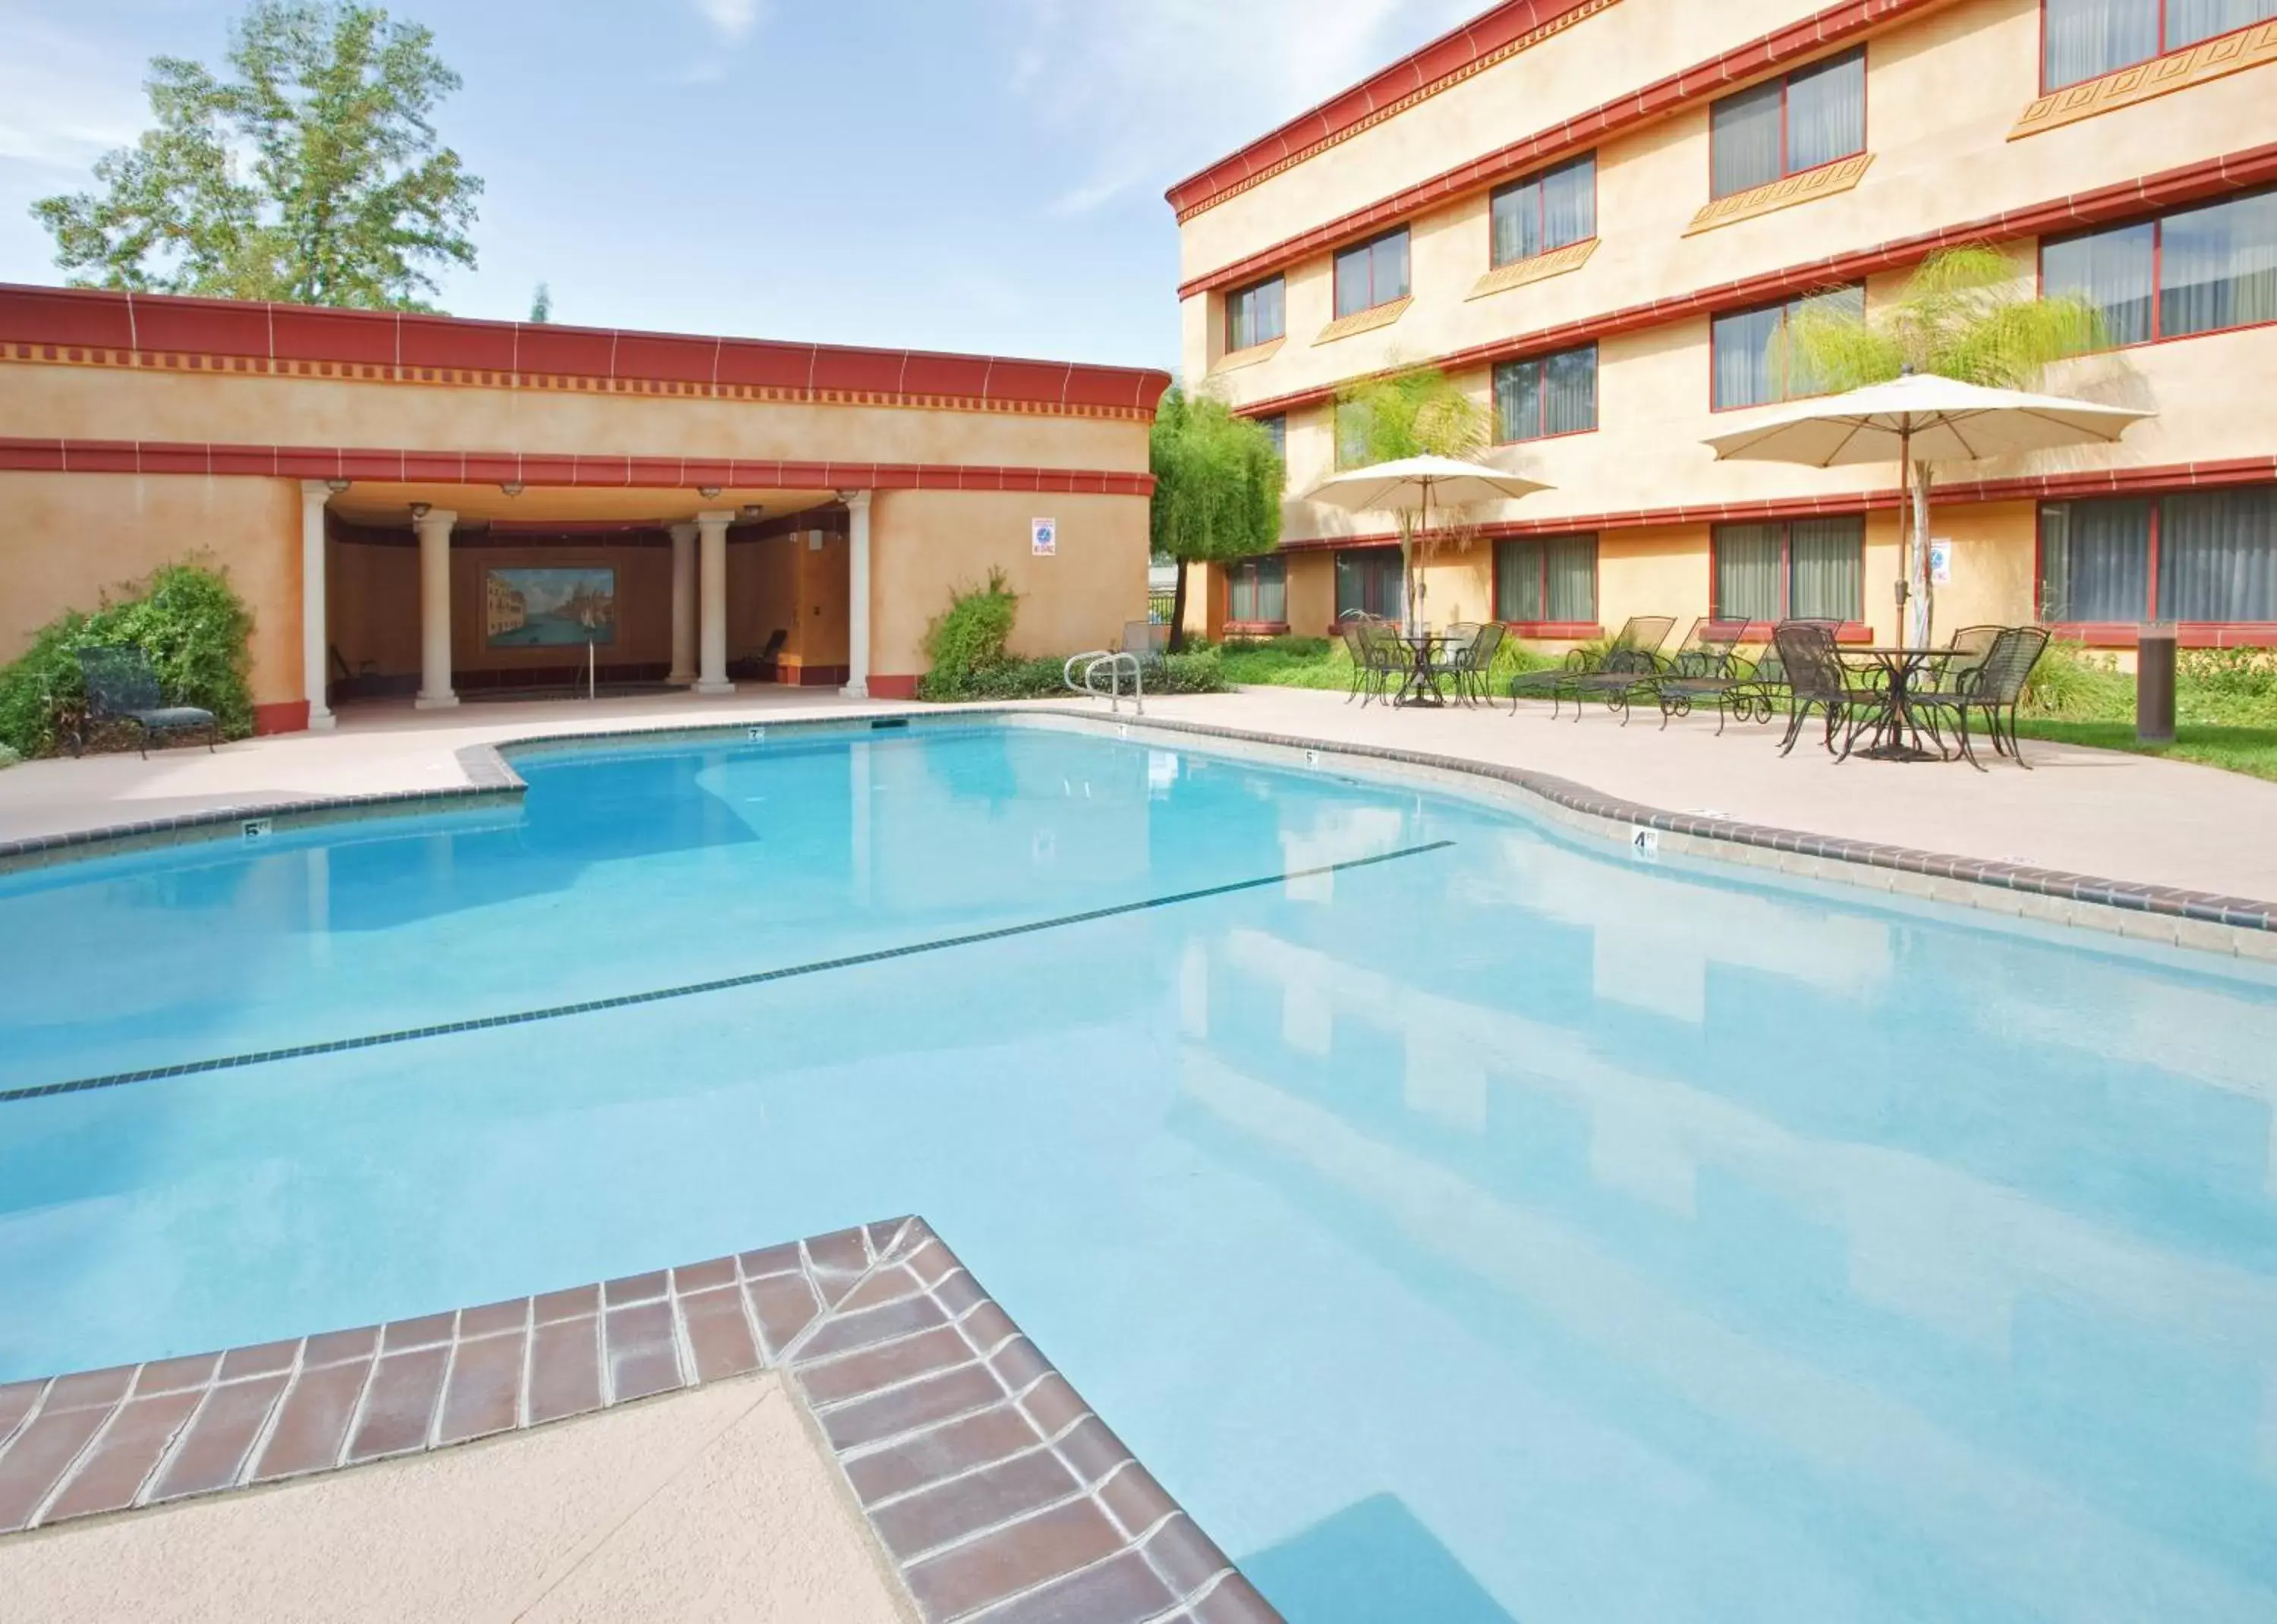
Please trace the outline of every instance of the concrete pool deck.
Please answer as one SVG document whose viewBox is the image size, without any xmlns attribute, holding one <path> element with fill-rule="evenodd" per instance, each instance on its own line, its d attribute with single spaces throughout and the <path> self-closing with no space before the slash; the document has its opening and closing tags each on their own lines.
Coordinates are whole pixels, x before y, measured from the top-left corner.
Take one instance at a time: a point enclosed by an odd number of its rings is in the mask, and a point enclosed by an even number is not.
<svg viewBox="0 0 2277 1624">
<path fill-rule="evenodd" d="M 1710 812 L 1742 823 L 2230 897 L 2277 901 L 2277 784 L 2189 763 L 2026 740 L 2030 772 L 1999 760 L 1981 774 L 1960 763 L 1836 763 L 1807 744 L 1780 759 L 1773 730 L 1738 724 L 1717 737 L 1712 717 L 1622 725 L 1601 711 L 1552 722 L 1546 708 L 1397 711 L 1316 691 L 1253 687 L 1232 694 L 1151 699 L 1148 718 L 1369 747 L 1413 751 L 1553 775 L 1614 797 L 1675 813 Z M 911 707 L 781 689 L 757 689 L 712 701 L 674 694 L 603 701 L 471 704 L 444 712 L 384 705 L 345 708 L 337 732 L 241 740 L 210 755 L 201 748 L 28 763 L 0 773 L 0 844 L 221 809 L 464 787 L 461 748 L 534 736 L 849 717 L 907 712 Z M 1042 702 L 1034 710 L 1103 716 L 1096 704 Z"/>
</svg>

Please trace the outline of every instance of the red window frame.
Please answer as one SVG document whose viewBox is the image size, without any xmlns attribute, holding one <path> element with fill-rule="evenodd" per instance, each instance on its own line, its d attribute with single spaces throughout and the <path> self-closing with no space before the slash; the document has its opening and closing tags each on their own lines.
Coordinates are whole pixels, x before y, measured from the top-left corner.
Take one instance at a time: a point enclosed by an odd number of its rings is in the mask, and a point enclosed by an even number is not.
<svg viewBox="0 0 2277 1624">
<path fill-rule="evenodd" d="M 2048 247 L 2149 224 L 2152 229 L 2151 337 L 2112 345 L 2102 353 L 2276 325 L 2277 320 L 2266 320 L 2173 334 L 2164 332 L 2164 239 L 2166 224 L 2174 215 L 2195 212 L 2275 193 L 2277 187 L 2261 187 L 2205 198 L 2182 207 L 2124 219 L 2078 231 L 2051 234 L 2039 239 L 2036 248 L 2037 295 L 2045 298 L 2048 290 L 2045 260 Z"/>
<path fill-rule="evenodd" d="M 2048 0 L 2039 0 L 2038 10 L 2040 27 L 2037 71 L 2040 94 L 2045 95 L 2138 66 L 2146 62 L 2155 62 L 2178 49 L 2188 49 L 2262 25 L 2269 19 L 2256 20 L 2220 34 L 2209 35 L 2181 47 L 2172 46 L 2169 36 L 2169 13 L 2171 0 L 2152 0 L 2157 6 L 2158 25 L 2156 50 L 2151 57 L 2108 68 L 2100 73 L 2059 87 L 2050 85 L 2047 76 Z"/>
<path fill-rule="evenodd" d="M 2144 615 L 2141 622 L 2052 621 L 2047 623 L 2060 634 L 2099 647 L 2133 647 L 2142 625 L 2159 623 L 2159 592 L 2164 502 L 2188 491 L 2170 489 L 2134 496 L 2043 500 L 2036 505 L 2032 582 L 2036 614 L 2045 606 L 2037 602 L 2045 579 L 2046 517 L 2051 507 L 2083 505 L 2098 501 L 2142 500 L 2147 507 Z M 2174 621 L 2185 647 L 2263 647 L 2277 645 L 2277 621 Z"/>
<path fill-rule="evenodd" d="M 1286 618 L 1287 558 L 1278 555 L 1260 555 L 1230 561 L 1223 566 L 1222 573 L 1226 590 L 1225 623 L 1228 626 L 1286 631 L 1288 625 Z M 1233 612 L 1236 574 L 1242 573 L 1254 577 L 1261 567 L 1268 565 L 1278 566 L 1282 573 L 1282 586 L 1284 596 L 1284 616 L 1280 621 L 1236 617 Z M 1254 603 L 1254 590 L 1253 587 L 1253 607 Z"/>
<path fill-rule="evenodd" d="M 1531 543 L 1539 546 L 1539 588 L 1537 601 L 1546 611 L 1550 603 L 1548 563 L 1550 543 L 1588 538 L 1592 545 L 1592 609 L 1602 614 L 1602 535 L 1595 531 L 1573 531 L 1562 533 L 1500 538 L 1495 544 L 1491 561 L 1490 601 L 1495 618 L 1501 619 L 1499 611 L 1503 597 L 1504 546 L 1510 543 Z M 1601 621 L 1574 622 L 1538 619 L 1534 620 L 1503 620 L 1503 624 L 1519 634 L 1544 637 L 1590 638 L 1601 634 Z"/>
<path fill-rule="evenodd" d="M 1346 243 L 1331 252 L 1331 309 L 1343 302 L 1336 298 L 1336 285 L 1339 263 L 1348 255 L 1360 251 L 1367 254 L 1370 302 L 1332 317 L 1336 320 L 1365 313 L 1411 295 L 1413 278 L 1412 227 L 1405 224 L 1359 241 Z M 1394 237 L 1409 238 L 1406 258 L 1408 291 L 1378 298 L 1374 282 L 1375 246 Z"/>
<path fill-rule="evenodd" d="M 1717 325 L 1724 320 L 1776 309 L 1790 314 L 1812 298 L 1854 288 L 1858 290 L 1862 305 L 1868 285 L 1862 280 L 1790 295 L 1785 299 L 1711 312 L 1709 316 L 1710 363 L 1709 370 L 1710 407 L 1711 414 L 1755 409 L 1809 398 L 1830 392 L 1824 390 L 1802 394 L 1793 391 L 1790 379 L 1782 380 L 1780 391 L 1772 399 L 1722 406 L 1716 399 L 1717 362 Z M 1782 325 L 1788 317 L 1783 313 Z"/>
<path fill-rule="evenodd" d="M 1717 627 L 1746 626 L 1767 624 L 1759 618 L 1737 618 L 1727 615 L 1717 597 L 1722 532 L 1727 524 L 1722 521 L 1710 526 L 1710 619 Z M 1792 618 L 1792 520 L 1727 522 L 1768 522 L 1777 524 L 1780 543 L 1779 611 L 1773 622 Z M 1829 513 L 1814 516 L 1818 519 L 1856 518 L 1860 527 L 1861 570 L 1859 613 L 1864 614 L 1863 552 L 1865 543 L 1865 514 Z M 1865 622 L 1845 620 L 1837 634 L 1839 641 L 1853 641 L 1868 629 Z"/>
<path fill-rule="evenodd" d="M 1541 181 L 1550 173 L 1586 162 L 1590 165 L 1592 230 L 1588 236 L 1574 239 L 1573 243 L 1556 245 L 1558 249 L 1596 239 L 1595 223 L 1599 201 L 1598 186 L 1597 152 L 1594 148 L 1588 152 L 1548 165 L 1494 188 L 1489 194 L 1487 224 L 1489 239 L 1489 269 L 1500 269 L 1508 264 L 1521 263 L 1527 256 L 1507 261 L 1495 258 L 1495 216 L 1496 205 L 1504 195 Z M 1540 235 L 1546 239 L 1546 205 L 1537 201 L 1536 213 Z M 1557 248 L 1545 248 L 1541 253 L 1556 252 Z"/>
<path fill-rule="evenodd" d="M 1535 364 L 1541 368 L 1537 395 L 1538 420 L 1547 422 L 1547 362 L 1554 357 L 1586 350 L 1596 355 L 1601 346 L 1593 339 L 1580 345 L 1496 362 L 1489 371 L 1489 392 L 1496 418 L 1494 444 L 1502 445 L 1533 444 L 1598 432 L 1601 422 L 1601 413 L 1592 412 L 1596 420 L 1586 428 L 1504 439 L 1499 417 L 1499 376 L 1504 368 Z M 1602 405 L 1596 401 L 1593 384 L 1593 405 Z"/>
<path fill-rule="evenodd" d="M 1870 149 L 1871 135 L 1870 74 L 1867 45 L 1862 44 L 1800 65 L 1786 72 L 1715 99 L 1710 103 L 1710 196 L 1712 201 L 1753 190 L 1753 186 L 1724 194 L 1715 191 L 1715 109 L 1736 96 L 1761 90 L 1767 84 L 1776 83 L 1780 88 L 1780 175 L 1755 185 L 1766 186 L 1824 169 L 1856 156 Z M 1789 92 L 1793 80 L 1800 73 L 1822 70 L 1853 56 L 1861 63 L 1861 136 L 1859 148 L 1798 171 L 1792 166 L 1789 118 Z"/>
<path fill-rule="evenodd" d="M 1276 273 L 1230 291 L 1222 301 L 1223 332 L 1222 342 L 1225 353 L 1230 354 L 1283 338 L 1286 334 L 1286 300 L 1285 273 Z M 1236 301 L 1247 295 L 1254 293 L 1275 283 L 1283 284 L 1282 330 L 1268 338 L 1253 340 L 1249 345 L 1235 345 L 1233 330 Z"/>
</svg>

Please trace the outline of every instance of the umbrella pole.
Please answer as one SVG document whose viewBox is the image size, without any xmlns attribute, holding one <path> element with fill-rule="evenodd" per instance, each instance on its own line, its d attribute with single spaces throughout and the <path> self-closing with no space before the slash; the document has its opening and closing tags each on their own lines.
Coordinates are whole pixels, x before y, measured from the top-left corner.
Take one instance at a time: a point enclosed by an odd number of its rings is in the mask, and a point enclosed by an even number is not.
<svg viewBox="0 0 2277 1624">
<path fill-rule="evenodd" d="M 1919 600 L 1920 643 L 1925 648 L 1932 643 L 1934 626 L 1934 583 L 1930 579 L 1929 566 L 1930 467 L 1923 461 L 1912 469 L 1913 507 L 1916 542 L 1916 562 L 1918 573 L 1915 586 Z"/>
</svg>

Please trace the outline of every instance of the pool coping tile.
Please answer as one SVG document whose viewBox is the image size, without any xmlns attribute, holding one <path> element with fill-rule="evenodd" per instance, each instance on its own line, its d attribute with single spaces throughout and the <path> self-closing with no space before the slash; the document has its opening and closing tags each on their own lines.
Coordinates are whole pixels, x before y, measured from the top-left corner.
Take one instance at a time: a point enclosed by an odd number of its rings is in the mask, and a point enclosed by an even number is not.
<svg viewBox="0 0 2277 1624">
<path fill-rule="evenodd" d="M 772 1370 L 805 1413 L 913 1616 L 928 1624 L 1010 1624 L 1078 1616 L 1099 1624 L 1138 1624 L 1178 1617 L 1269 1621 L 1279 1617 L 921 1218 L 909 1218 L 587 1286 L 292 1340 L 0 1385 L 0 1538 L 481 1440 Z"/>
</svg>

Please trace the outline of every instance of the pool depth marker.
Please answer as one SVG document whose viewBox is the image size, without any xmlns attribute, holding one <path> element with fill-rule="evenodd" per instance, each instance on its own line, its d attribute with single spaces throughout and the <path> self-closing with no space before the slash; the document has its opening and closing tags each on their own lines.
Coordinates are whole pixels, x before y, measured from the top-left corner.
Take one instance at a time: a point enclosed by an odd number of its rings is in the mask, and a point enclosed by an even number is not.
<svg viewBox="0 0 2277 1624">
<path fill-rule="evenodd" d="M 1450 848 L 1454 841 L 1440 840 L 1377 854 L 1130 902 L 978 932 L 654 990 L 329 1042 L 309 1043 L 45 1084 L 0 1089 L 0 1104 L 260 1065 L 499 1028 L 541 1022 L 614 1009 L 709 994 L 1027 935 L 1383 864 Z"/>
</svg>

